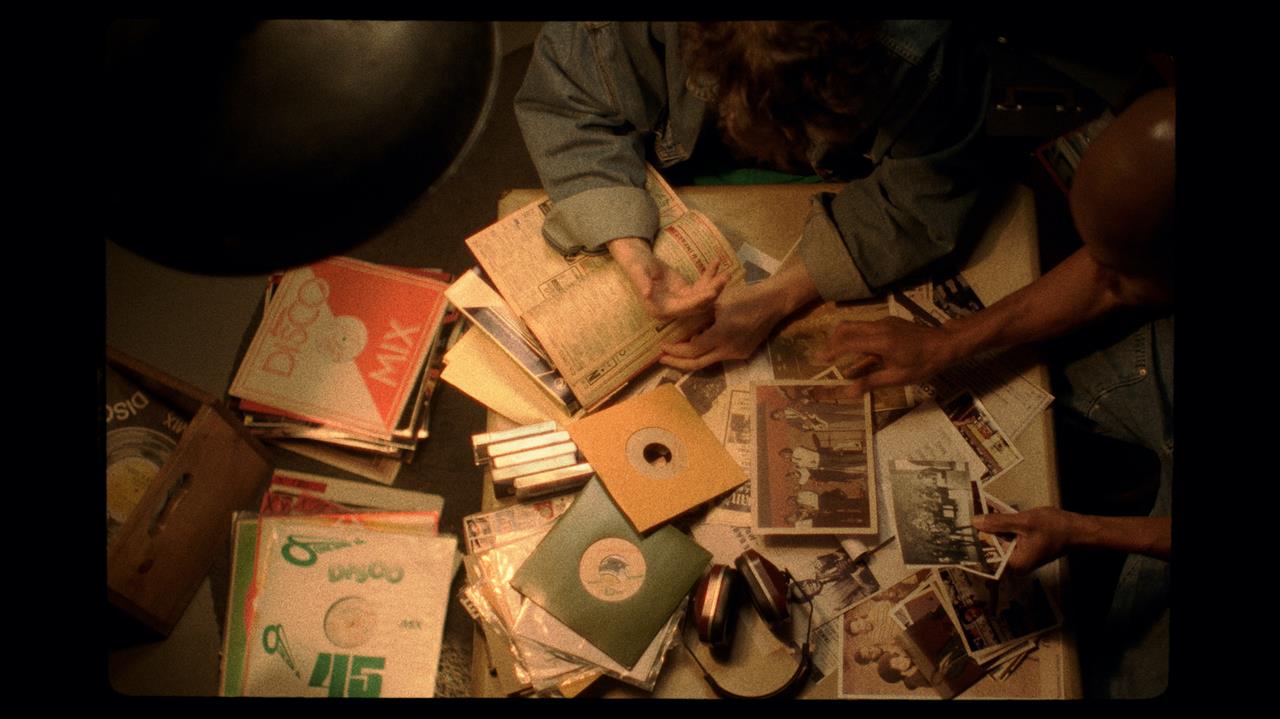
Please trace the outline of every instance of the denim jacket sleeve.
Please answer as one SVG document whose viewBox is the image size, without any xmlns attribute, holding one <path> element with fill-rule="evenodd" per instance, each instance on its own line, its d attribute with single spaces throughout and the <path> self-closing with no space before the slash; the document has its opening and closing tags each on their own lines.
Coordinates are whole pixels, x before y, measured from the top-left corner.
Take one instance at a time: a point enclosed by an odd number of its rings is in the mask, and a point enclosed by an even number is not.
<svg viewBox="0 0 1280 719">
<path fill-rule="evenodd" d="M 990 87 L 985 55 L 974 45 L 950 42 L 943 23 L 887 23 L 880 42 L 900 59 L 896 89 L 885 111 L 870 154 L 875 168 L 867 177 L 849 182 L 840 192 L 816 195 L 797 249 L 822 297 L 829 300 L 861 299 L 880 293 L 889 285 L 953 251 L 984 184 L 982 138 Z"/>
<path fill-rule="evenodd" d="M 553 204 L 544 222 L 544 237 L 561 252 L 604 252 L 603 244 L 618 237 L 633 236 L 652 239 L 658 230 L 658 209 L 645 190 L 645 143 L 673 104 L 667 89 L 666 59 L 653 49 L 674 26 L 643 23 L 554 23 L 546 23 L 534 47 L 534 56 L 515 101 L 516 115 L 527 146 Z"/>
</svg>

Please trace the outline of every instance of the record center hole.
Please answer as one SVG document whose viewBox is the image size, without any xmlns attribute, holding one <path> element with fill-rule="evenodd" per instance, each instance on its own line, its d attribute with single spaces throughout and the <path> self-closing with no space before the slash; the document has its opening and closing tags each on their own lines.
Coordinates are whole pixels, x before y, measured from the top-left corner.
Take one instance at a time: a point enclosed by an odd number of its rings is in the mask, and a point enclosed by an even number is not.
<svg viewBox="0 0 1280 719">
<path fill-rule="evenodd" d="M 643 449 L 642 455 L 646 462 L 654 466 L 664 466 L 668 464 L 672 461 L 672 452 L 668 447 L 660 443 L 655 442 L 647 444 Z"/>
</svg>

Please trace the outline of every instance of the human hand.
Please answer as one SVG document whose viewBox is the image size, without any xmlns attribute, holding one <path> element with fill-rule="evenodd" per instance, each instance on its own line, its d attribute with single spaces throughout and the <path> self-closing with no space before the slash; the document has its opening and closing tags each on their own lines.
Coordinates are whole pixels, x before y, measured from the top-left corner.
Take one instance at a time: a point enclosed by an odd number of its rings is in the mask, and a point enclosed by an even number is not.
<svg viewBox="0 0 1280 719">
<path fill-rule="evenodd" d="M 720 260 L 710 263 L 693 283 L 655 256 L 648 243 L 640 238 L 619 238 L 607 244 L 611 254 L 619 264 L 640 296 L 649 315 L 662 321 L 706 315 L 710 313 L 717 298 L 729 280 L 729 274 L 719 274 Z"/>
<path fill-rule="evenodd" d="M 764 340 L 772 329 L 787 313 L 782 304 L 774 300 L 772 289 L 767 280 L 759 283 L 729 287 L 724 290 L 714 304 L 714 321 L 709 327 L 685 341 L 662 346 L 663 354 L 659 359 L 662 364 L 684 371 L 694 371 L 727 359 L 746 359 Z"/>
<path fill-rule="evenodd" d="M 845 359 L 845 366 L 838 367 L 843 373 L 869 366 L 869 372 L 853 377 L 855 394 L 860 395 L 872 389 L 889 386 L 899 386 L 927 380 L 959 359 L 950 335 L 945 329 L 926 327 L 895 317 L 872 321 L 846 321 L 839 324 L 830 332 L 825 348 L 816 354 L 820 361 L 833 363 Z M 851 362 L 851 356 L 871 355 L 871 362 Z"/>
<path fill-rule="evenodd" d="M 1017 543 L 1007 565 L 1010 570 L 1020 573 L 1028 572 L 1063 555 L 1081 533 L 1081 515 L 1052 507 L 1040 507 L 1012 514 L 988 514 L 973 516 L 972 526 L 981 532 L 1016 535 Z"/>
</svg>

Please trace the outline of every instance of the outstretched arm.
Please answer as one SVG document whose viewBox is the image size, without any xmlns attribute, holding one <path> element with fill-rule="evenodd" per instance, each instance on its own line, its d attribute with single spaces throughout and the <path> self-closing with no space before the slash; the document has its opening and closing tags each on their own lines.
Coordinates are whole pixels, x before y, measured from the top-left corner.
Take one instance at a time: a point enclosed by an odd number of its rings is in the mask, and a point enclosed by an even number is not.
<svg viewBox="0 0 1280 719">
<path fill-rule="evenodd" d="M 842 324 L 829 336 L 828 360 L 853 352 L 867 352 L 881 357 L 881 367 L 862 379 L 863 389 L 924 380 L 963 358 L 1062 335 L 1122 306 L 1172 305 L 1173 295 L 1171 267 L 1175 166 L 1175 94 L 1171 87 L 1141 97 L 1094 140 L 1081 162 L 1070 192 L 1070 211 L 1085 246 L 1038 280 L 983 311 L 929 331 L 899 320 Z"/>
<path fill-rule="evenodd" d="M 974 517 L 972 524 L 979 531 L 1017 535 L 1018 543 L 1008 563 L 1009 569 L 1018 572 L 1030 571 L 1076 548 L 1098 548 L 1145 555 L 1168 560 L 1171 554 L 1171 517 L 1118 517 L 1085 515 L 1049 507 L 1039 507 L 1014 514 L 989 514 Z"/>
<path fill-rule="evenodd" d="M 645 189 L 645 139 L 668 91 L 661 57 L 652 38 L 668 38 L 676 30 L 673 23 L 602 23 L 560 22 L 546 24 L 539 35 L 526 76 L 515 100 L 516 115 L 529 153 L 553 202 L 543 224 L 544 238 L 563 254 L 611 252 L 653 316 L 664 320 L 709 313 L 713 301 L 728 278 L 717 277 L 713 267 L 698 278 L 686 278 L 655 257 L 650 247 L 659 227 L 659 210 Z"/>
<path fill-rule="evenodd" d="M 1097 319 L 1119 307 L 1160 304 L 1170 299 L 1162 283 L 1155 279 L 1125 275 L 1099 264 L 1088 250 L 1082 248 L 1036 281 L 982 311 L 932 329 L 894 318 L 870 322 L 843 322 L 832 331 L 821 359 L 833 362 L 857 352 L 879 356 L 879 366 L 856 381 L 860 391 L 924 381 L 957 362 L 976 355 L 1059 336 Z"/>
</svg>

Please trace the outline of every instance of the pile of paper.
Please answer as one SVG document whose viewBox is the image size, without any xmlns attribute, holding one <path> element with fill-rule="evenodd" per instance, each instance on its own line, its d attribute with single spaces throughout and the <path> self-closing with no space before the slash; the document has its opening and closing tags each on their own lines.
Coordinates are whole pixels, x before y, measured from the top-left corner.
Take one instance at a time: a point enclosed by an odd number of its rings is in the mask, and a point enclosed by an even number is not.
<svg viewBox="0 0 1280 719">
<path fill-rule="evenodd" d="M 444 379 L 481 403 L 520 425 L 551 419 L 563 425 L 607 403 L 659 359 L 664 344 L 687 336 L 698 321 L 695 317 L 663 322 L 650 317 L 627 277 L 607 255 L 583 253 L 567 258 L 544 240 L 541 226 L 551 201 L 540 198 L 515 211 L 465 240 L 480 266 L 463 274 L 448 290 L 448 298 L 474 326 L 445 359 Z M 714 265 L 732 284 L 741 281 L 745 270 L 722 232 L 702 212 L 688 208 L 652 165 L 647 167 L 644 188 L 659 210 L 659 228 L 652 251 L 663 262 L 690 281 Z"/>
<path fill-rule="evenodd" d="M 989 678 L 1005 682 L 1036 648 L 1039 638 L 1061 625 L 1061 615 L 1035 575 L 1006 575 L 999 580 L 983 579 L 961 569 L 918 569 L 847 613 L 841 623 L 843 665 L 840 675 L 840 695 L 852 698 L 896 698 L 935 694 L 948 699 Z M 988 684 L 973 696 L 1038 696 L 1048 687 L 1052 696 L 1059 680 L 1057 669 L 1035 661 L 1033 668 L 1018 675 L 1018 687 L 1001 687 L 1003 692 Z"/>
<path fill-rule="evenodd" d="M 470 272 L 450 288 L 450 297 L 478 329 L 462 336 L 447 356 L 443 379 L 517 425 L 548 423 L 568 431 L 631 527 L 642 532 L 677 519 L 719 563 L 728 564 L 744 549 L 754 549 L 792 573 L 795 607 L 813 607 L 814 680 L 840 674 L 838 693 L 848 696 L 952 697 L 964 690 L 975 696 L 1061 696 L 1060 670 L 1050 665 L 1060 654 L 1032 650 L 1055 642 L 1056 610 L 1038 614 L 1031 625 L 1000 629 L 995 619 L 1052 596 L 1038 581 L 1023 588 L 1005 569 L 1018 544 L 1013 538 L 979 533 L 970 522 L 978 514 L 1018 511 L 994 483 L 1024 460 L 1013 440 L 1049 406 L 1053 397 L 996 358 L 973 358 L 921 384 L 853 396 L 850 380 L 873 358 L 856 354 L 831 363 L 817 360 L 832 329 L 843 321 L 874 321 L 894 316 L 934 326 L 982 309 L 983 303 L 959 274 L 895 292 L 888 299 L 819 304 L 793 317 L 748 360 L 722 362 L 690 374 L 630 361 L 649 348 L 639 341 L 613 369 L 626 382 L 606 382 L 601 362 L 615 359 L 616 337 L 592 323 L 594 307 L 619 292 L 585 292 L 607 270 L 579 257 L 566 264 L 538 235 L 546 203 L 533 203 L 468 242 L 484 269 Z M 509 509 L 535 526 L 492 533 L 470 555 L 464 604 L 485 629 L 494 666 L 507 668 L 504 689 L 569 695 L 596 676 L 608 675 L 647 689 L 653 680 L 634 642 L 621 662 L 612 639 L 585 615 L 612 616 L 600 607 L 579 614 L 568 606 L 595 606 L 579 594 L 591 582 L 564 567 L 586 568 L 585 547 L 559 548 L 557 573 L 545 559 L 563 539 L 550 528 L 555 520 L 520 505 Z M 690 433 L 665 406 L 649 418 L 635 401 L 673 393 L 671 384 L 718 443 L 744 477 L 688 502 L 658 485 L 663 475 L 685 477 L 680 448 Z M 731 266 L 751 282 L 775 272 L 779 262 L 742 244 Z M 540 311 L 573 293 L 588 296 L 573 315 Z M 613 413 L 617 421 L 601 430 L 596 455 L 586 429 Z M 645 640 L 660 641 L 664 633 L 646 616 Z M 990 605 L 976 607 L 978 586 L 988 587 Z M 676 210 L 680 202 L 670 191 L 653 194 Z M 971 594 L 946 593 L 963 582 L 974 582 Z M 492 526 L 517 515 L 492 514 L 482 524 Z M 933 588 L 912 595 L 893 582 Z M 591 361 L 570 360 L 572 348 L 586 352 Z M 706 473 L 721 479 L 739 474 L 716 468 Z M 875 647 L 861 647 L 863 634 L 875 637 Z M 863 621 L 873 607 L 878 619 Z"/>
<path fill-rule="evenodd" d="M 419 442 L 426 438 L 430 399 L 438 380 L 449 332 L 456 326 L 443 293 L 450 276 L 438 271 L 387 267 L 340 256 L 273 276 L 267 286 L 262 321 L 229 388 L 251 432 L 291 450 L 390 485 L 402 464 L 411 461 Z"/>
</svg>

